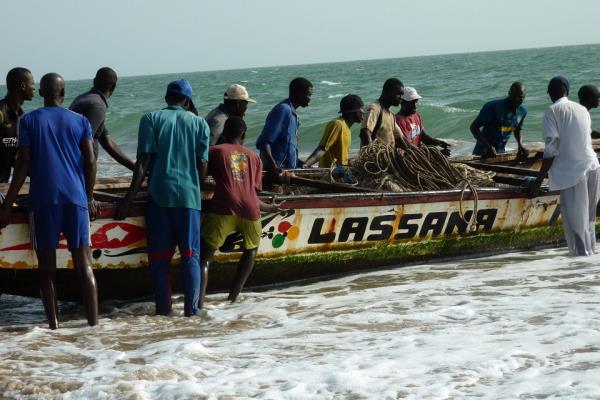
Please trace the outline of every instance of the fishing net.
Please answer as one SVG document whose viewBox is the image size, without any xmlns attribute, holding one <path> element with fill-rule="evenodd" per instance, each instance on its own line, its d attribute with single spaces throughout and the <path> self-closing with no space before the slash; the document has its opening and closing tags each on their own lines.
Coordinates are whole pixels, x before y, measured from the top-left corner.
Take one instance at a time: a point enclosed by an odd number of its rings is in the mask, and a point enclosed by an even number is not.
<svg viewBox="0 0 600 400">
<path fill-rule="evenodd" d="M 487 187 L 496 186 L 493 180 L 494 172 L 481 171 L 460 163 L 450 163 L 437 147 L 421 146 L 417 147 L 413 146 L 405 150 L 386 145 L 376 139 L 370 144 L 361 148 L 357 157 L 350 161 L 349 170 L 359 186 L 395 192 L 440 190 L 457 188 L 464 189 L 467 185 L 473 187 Z"/>
</svg>

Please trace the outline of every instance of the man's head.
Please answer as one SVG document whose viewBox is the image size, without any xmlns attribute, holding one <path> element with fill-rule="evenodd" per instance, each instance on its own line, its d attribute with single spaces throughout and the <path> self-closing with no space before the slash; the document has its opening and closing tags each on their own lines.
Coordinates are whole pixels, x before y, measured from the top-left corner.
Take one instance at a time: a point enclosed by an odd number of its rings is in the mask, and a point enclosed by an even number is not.
<svg viewBox="0 0 600 400">
<path fill-rule="evenodd" d="M 511 86 L 508 93 L 508 99 L 511 106 L 515 109 L 523 103 L 526 96 L 526 89 L 525 85 L 521 82 L 514 82 Z"/>
<path fill-rule="evenodd" d="M 600 91 L 597 86 L 593 85 L 585 85 L 580 88 L 578 92 L 578 96 L 580 104 L 587 108 L 588 110 L 599 107 L 600 103 Z"/>
<path fill-rule="evenodd" d="M 313 86 L 311 82 L 305 78 L 301 77 L 297 77 L 290 82 L 289 87 L 289 97 L 295 107 L 308 107 L 311 99 Z"/>
<path fill-rule="evenodd" d="M 570 87 L 569 81 L 565 77 L 561 76 L 556 76 L 551 79 L 549 83 L 547 92 L 551 98 L 552 102 L 556 102 L 558 100 L 563 97 L 568 96 Z"/>
<path fill-rule="evenodd" d="M 34 96 L 35 90 L 35 86 L 32 74 L 27 68 L 18 67 L 10 70 L 6 77 L 6 84 L 8 93 L 17 94 L 24 100 L 31 100 Z"/>
<path fill-rule="evenodd" d="M 352 122 L 360 123 L 362 120 L 364 112 L 363 108 L 364 104 L 361 98 L 358 95 L 350 94 L 341 99 L 340 104 L 340 112 L 344 118 L 348 119 Z"/>
<path fill-rule="evenodd" d="M 180 80 L 173 81 L 169 83 L 165 97 L 166 103 L 170 106 L 180 106 L 186 110 L 190 111 L 195 109 L 192 99 L 193 95 L 192 85 L 186 80 L 182 79 L 178 79 Z"/>
<path fill-rule="evenodd" d="M 230 116 L 225 122 L 223 130 L 222 135 L 226 142 L 231 143 L 238 142 L 243 144 L 247 127 L 244 121 L 241 117 L 235 116 Z"/>
<path fill-rule="evenodd" d="M 117 81 L 117 76 L 116 72 L 112 69 L 108 67 L 103 67 L 98 70 L 94 79 L 93 84 L 95 89 L 103 93 L 108 97 L 110 97 L 114 91 L 116 87 Z"/>
<path fill-rule="evenodd" d="M 64 100 L 65 94 L 65 83 L 63 79 L 59 74 L 55 73 L 48 73 L 42 77 L 40 83 L 40 87 L 39 92 L 40 96 L 44 98 L 44 105 L 55 104 L 62 104 Z"/>
<path fill-rule="evenodd" d="M 399 106 L 401 101 L 401 97 L 404 92 L 404 86 L 402 82 L 396 78 L 390 78 L 385 81 L 380 98 L 380 100 L 390 106 Z"/>
<path fill-rule="evenodd" d="M 405 115 L 411 115 L 415 113 L 417 108 L 417 102 L 423 97 L 418 94 L 415 88 L 411 87 L 405 87 L 404 92 L 401 98 L 401 112 Z"/>
<path fill-rule="evenodd" d="M 256 103 L 256 101 L 250 98 L 248 92 L 244 86 L 237 84 L 232 84 L 227 90 L 224 94 L 224 105 L 228 113 L 229 114 L 234 116 L 243 117 L 247 109 L 248 103 Z"/>
</svg>

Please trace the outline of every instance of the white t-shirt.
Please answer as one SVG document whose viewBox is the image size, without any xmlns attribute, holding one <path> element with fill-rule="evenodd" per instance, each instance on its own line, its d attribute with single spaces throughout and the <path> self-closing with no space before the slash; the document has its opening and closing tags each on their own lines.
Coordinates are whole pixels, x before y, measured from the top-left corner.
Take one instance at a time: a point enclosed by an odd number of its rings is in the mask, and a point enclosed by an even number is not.
<svg viewBox="0 0 600 400">
<path fill-rule="evenodd" d="M 569 100 L 566 96 L 557 101 L 546 110 L 543 120 L 543 139 L 547 146 L 544 153 L 545 157 L 556 157 L 549 171 L 549 186 L 551 190 L 562 190 L 576 185 L 580 180 L 584 178 L 587 172 L 600 167 L 596 154 L 593 149 L 591 141 L 591 118 L 587 109 L 579 104 Z"/>
</svg>

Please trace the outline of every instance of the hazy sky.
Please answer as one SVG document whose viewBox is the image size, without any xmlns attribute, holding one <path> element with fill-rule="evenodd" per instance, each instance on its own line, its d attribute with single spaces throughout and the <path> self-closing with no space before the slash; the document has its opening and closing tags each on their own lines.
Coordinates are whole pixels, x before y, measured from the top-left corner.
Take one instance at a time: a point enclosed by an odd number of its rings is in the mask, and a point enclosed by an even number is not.
<svg viewBox="0 0 600 400">
<path fill-rule="evenodd" d="M 112 66 L 121 76 L 339 61 L 492 50 L 594 43 L 600 42 L 600 0 L 493 0 L 300 0 L 226 0 L 214 1 L 192 0 L 165 1 L 151 0 L 5 0 L 2 5 L 0 75 L 4 76 L 13 66 L 25 66 L 32 70 L 37 81 L 45 72 L 58 72 L 68 79 L 90 78 L 100 66 Z"/>
</svg>

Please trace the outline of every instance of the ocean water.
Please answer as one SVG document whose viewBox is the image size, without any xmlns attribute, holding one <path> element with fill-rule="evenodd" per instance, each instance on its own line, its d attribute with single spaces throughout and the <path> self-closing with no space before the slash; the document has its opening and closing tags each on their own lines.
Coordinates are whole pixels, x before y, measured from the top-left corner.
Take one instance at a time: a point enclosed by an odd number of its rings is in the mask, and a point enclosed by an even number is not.
<svg viewBox="0 0 600 400">
<path fill-rule="evenodd" d="M 229 305 L 224 294 L 208 296 L 206 310 L 194 318 L 182 318 L 182 297 L 174 297 L 176 317 L 154 317 L 152 301 L 102 303 L 100 325 L 87 328 L 82 310 L 74 303 L 60 303 L 61 330 L 49 331 L 40 300 L 6 295 L 0 296 L 0 399 L 356 399 L 600 399 L 600 256 L 570 259 L 563 248 L 422 265 L 346 277 L 314 284 L 264 292 L 243 292 L 238 303 Z M 246 85 L 258 104 L 250 105 L 246 119 L 249 125 L 248 145 L 252 147 L 270 108 L 286 96 L 288 80 L 301 75 L 311 79 L 315 87 L 311 107 L 300 110 L 302 125 L 300 133 L 301 153 L 313 150 L 327 121 L 335 116 L 341 96 L 355 92 L 369 102 L 378 96 L 383 81 L 392 75 L 417 88 L 424 97 L 419 108 L 429 133 L 453 142 L 457 154 L 467 154 L 474 143 L 467 128 L 485 101 L 505 95 L 512 80 L 522 80 L 529 86 L 528 113 L 524 133 L 526 141 L 539 143 L 543 110 L 550 104 L 544 91 L 549 78 L 559 73 L 571 78 L 574 95 L 581 84 L 600 83 L 600 45 L 583 46 L 312 65 L 122 78 L 111 102 L 106 127 L 129 154 L 135 154 L 137 124 L 142 113 L 162 107 L 165 84 L 182 76 L 194 84 L 196 105 L 203 115 L 218 104 L 227 85 L 237 82 Z M 101 153 L 100 173 L 103 177 L 128 173 Z M 91 81 L 68 81 L 67 102 L 91 86 Z M 600 110 L 592 113 L 595 126 L 600 129 Z M 25 105 L 26 111 L 40 105 L 38 99 Z"/>
<path fill-rule="evenodd" d="M 528 96 L 525 103 L 529 110 L 523 132 L 525 141 L 538 143 L 541 139 L 541 121 L 543 113 L 550 103 L 545 90 L 550 77 L 560 74 L 569 77 L 572 87 L 572 99 L 576 100 L 577 89 L 587 83 L 600 84 L 600 45 L 589 45 L 393 59 L 205 72 L 197 72 L 120 78 L 116 92 L 111 99 L 106 125 L 117 142 L 131 155 L 135 155 L 138 125 L 141 114 L 164 107 L 164 92 L 169 81 L 180 78 L 188 79 L 194 86 L 194 101 L 201 115 L 205 115 L 222 101 L 223 94 L 230 83 L 244 84 L 257 103 L 249 106 L 246 118 L 248 126 L 247 145 L 252 148 L 270 109 L 287 96 L 288 81 L 298 76 L 304 76 L 314 83 L 314 94 L 310 106 L 299 111 L 302 125 L 299 135 L 300 153 L 308 155 L 319 142 L 325 124 L 336 116 L 342 96 L 351 93 L 360 95 L 367 104 L 379 96 L 383 82 L 390 77 L 398 77 L 408 86 L 415 86 L 423 98 L 419 107 L 427 132 L 431 135 L 449 140 L 454 146 L 454 154 L 470 154 L 474 142 L 468 128 L 483 104 L 488 100 L 506 96 L 510 84 L 518 79 L 528 86 Z M 117 165 L 101 150 L 99 174 L 103 176 L 126 175 L 127 170 Z M 90 80 L 67 82 L 67 105 L 79 94 L 90 88 L 95 71 L 89 71 Z M 24 106 L 27 111 L 42 105 L 39 97 Z M 358 128 L 356 124 L 353 128 L 353 148 L 359 148 Z M 600 110 L 591 113 L 596 127 L 600 130 Z M 509 147 L 516 147 L 511 139 Z"/>
<path fill-rule="evenodd" d="M 57 332 L 46 329 L 41 302 L 6 295 L 0 302 L 0 398 L 31 399 L 369 399 L 600 399 L 600 256 L 570 259 L 563 248 L 549 251 L 508 254 L 488 258 L 424 265 L 353 276 L 301 287 L 257 293 L 243 293 L 238 304 L 227 304 L 225 295 L 209 296 L 206 311 L 194 318 L 150 316 L 153 307 L 150 302 L 104 304 L 102 318 L 97 328 L 87 328 L 82 312 L 73 303 L 60 304 L 67 320 Z M 176 312 L 182 313 L 182 298 L 176 299 Z"/>
</svg>

